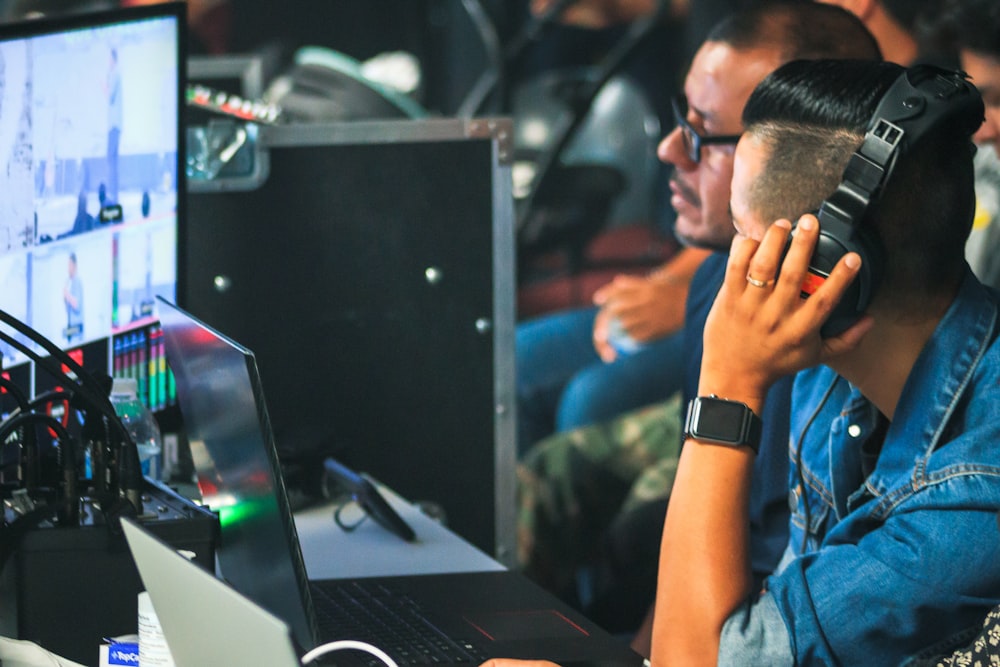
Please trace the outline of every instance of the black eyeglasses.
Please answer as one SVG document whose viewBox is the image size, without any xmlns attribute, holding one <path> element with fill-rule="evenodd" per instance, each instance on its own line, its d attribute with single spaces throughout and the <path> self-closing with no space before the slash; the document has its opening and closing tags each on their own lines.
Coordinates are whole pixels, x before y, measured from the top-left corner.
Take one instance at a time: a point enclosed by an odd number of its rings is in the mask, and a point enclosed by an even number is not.
<svg viewBox="0 0 1000 667">
<path fill-rule="evenodd" d="M 706 145 L 735 145 L 742 135 L 702 135 L 690 125 L 686 118 L 688 108 L 686 98 L 682 95 L 673 96 L 671 101 L 676 124 L 681 130 L 684 145 L 690 160 L 695 163 L 701 163 L 701 148 Z"/>
</svg>

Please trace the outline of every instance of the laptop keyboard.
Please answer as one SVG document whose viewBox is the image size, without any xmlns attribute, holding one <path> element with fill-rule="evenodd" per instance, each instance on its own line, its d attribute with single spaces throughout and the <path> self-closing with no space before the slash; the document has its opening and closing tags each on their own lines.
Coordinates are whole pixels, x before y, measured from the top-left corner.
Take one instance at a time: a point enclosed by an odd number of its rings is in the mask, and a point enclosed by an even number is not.
<svg viewBox="0 0 1000 667">
<path fill-rule="evenodd" d="M 321 641 L 326 642 L 342 639 L 349 639 L 367 642 L 383 650 L 401 665 L 469 664 L 474 667 L 486 659 L 467 638 L 453 638 L 447 636 L 426 619 L 415 601 L 376 582 L 346 581 L 313 581 L 311 585 Z M 371 656 L 371 665 L 382 665 L 379 660 Z M 368 655 L 358 651 L 358 657 L 364 658 Z"/>
</svg>

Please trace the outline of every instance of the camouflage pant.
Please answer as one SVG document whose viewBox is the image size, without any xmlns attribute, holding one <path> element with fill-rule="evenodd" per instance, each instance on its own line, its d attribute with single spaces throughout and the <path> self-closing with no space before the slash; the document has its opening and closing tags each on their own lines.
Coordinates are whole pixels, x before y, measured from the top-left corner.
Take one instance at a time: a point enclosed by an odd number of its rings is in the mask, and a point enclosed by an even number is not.
<svg viewBox="0 0 1000 667">
<path fill-rule="evenodd" d="M 672 486 L 679 454 L 681 423 L 679 393 L 665 402 L 624 415 L 612 421 L 550 436 L 535 445 L 518 466 L 518 506 L 517 533 L 519 565 L 528 576 L 572 603 L 576 593 L 576 578 L 580 568 L 593 562 L 598 554 L 602 535 L 617 516 L 646 502 L 668 496 Z"/>
</svg>

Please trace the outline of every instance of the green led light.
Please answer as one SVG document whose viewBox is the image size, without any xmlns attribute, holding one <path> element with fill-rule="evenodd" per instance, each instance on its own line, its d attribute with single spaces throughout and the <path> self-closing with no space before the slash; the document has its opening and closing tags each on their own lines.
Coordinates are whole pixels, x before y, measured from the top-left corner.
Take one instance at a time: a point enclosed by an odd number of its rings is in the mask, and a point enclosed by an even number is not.
<svg viewBox="0 0 1000 667">
<path fill-rule="evenodd" d="M 228 526 L 243 524 L 261 516 L 275 513 L 274 501 L 270 499 L 253 499 L 236 503 L 225 507 L 215 508 L 218 512 L 220 524 L 224 530 Z"/>
</svg>

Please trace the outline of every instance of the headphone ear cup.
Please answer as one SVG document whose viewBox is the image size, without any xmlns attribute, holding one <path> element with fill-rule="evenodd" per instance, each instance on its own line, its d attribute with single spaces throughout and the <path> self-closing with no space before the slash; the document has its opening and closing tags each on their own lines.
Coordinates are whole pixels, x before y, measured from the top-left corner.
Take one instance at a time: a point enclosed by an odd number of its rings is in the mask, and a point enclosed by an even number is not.
<svg viewBox="0 0 1000 667">
<path fill-rule="evenodd" d="M 821 329 L 821 337 L 828 338 L 838 335 L 858 321 L 868 308 L 880 282 L 883 263 L 883 254 L 878 241 L 863 234 L 855 228 L 851 238 L 846 240 L 837 238 L 836 242 L 843 245 L 843 250 L 837 258 L 838 260 L 849 252 L 856 252 L 861 258 L 861 268 L 855 278 L 844 293 L 828 319 Z M 828 268 L 831 271 L 835 263 Z"/>
<path fill-rule="evenodd" d="M 829 220 L 821 224 L 816 246 L 808 268 L 808 274 L 801 287 L 803 299 L 810 296 L 826 279 L 840 260 L 851 251 L 861 256 L 861 267 L 858 274 L 848 287 L 820 330 L 821 336 L 827 338 L 839 335 L 860 319 L 869 306 L 881 280 L 884 263 L 884 251 L 875 234 L 867 232 L 864 225 L 859 228 Z"/>
</svg>

